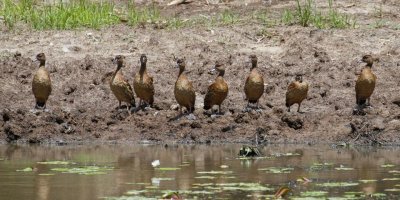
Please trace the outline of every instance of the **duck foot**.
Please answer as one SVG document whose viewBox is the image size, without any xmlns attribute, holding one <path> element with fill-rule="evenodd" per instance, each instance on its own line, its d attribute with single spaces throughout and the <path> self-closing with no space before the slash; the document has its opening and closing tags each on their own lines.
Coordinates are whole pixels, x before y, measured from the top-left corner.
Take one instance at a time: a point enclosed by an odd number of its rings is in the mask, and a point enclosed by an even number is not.
<svg viewBox="0 0 400 200">
<path fill-rule="evenodd" d="M 197 118 L 193 113 L 189 113 L 191 114 L 186 115 L 186 118 L 189 120 L 196 120 Z"/>
</svg>

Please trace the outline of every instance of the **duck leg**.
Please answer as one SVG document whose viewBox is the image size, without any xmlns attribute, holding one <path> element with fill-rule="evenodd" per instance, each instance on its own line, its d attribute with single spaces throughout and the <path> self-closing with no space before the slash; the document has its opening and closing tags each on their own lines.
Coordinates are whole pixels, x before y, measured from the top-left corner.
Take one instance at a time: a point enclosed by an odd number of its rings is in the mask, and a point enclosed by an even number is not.
<svg viewBox="0 0 400 200">
<path fill-rule="evenodd" d="M 298 108 L 297 112 L 301 113 L 300 112 L 301 103 L 298 104 Z"/>
<path fill-rule="evenodd" d="M 221 115 L 222 115 L 221 109 L 221 105 L 219 105 L 218 108 L 218 114 Z"/>
<path fill-rule="evenodd" d="M 287 106 L 287 112 L 290 112 L 290 106 Z"/>
</svg>

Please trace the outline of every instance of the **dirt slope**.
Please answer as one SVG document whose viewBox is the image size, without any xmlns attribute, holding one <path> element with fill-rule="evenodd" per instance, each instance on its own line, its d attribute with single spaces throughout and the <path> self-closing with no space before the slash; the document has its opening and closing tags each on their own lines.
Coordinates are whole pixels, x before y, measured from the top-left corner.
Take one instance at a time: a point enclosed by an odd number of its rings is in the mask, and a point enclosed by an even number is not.
<svg viewBox="0 0 400 200">
<path fill-rule="evenodd" d="M 153 29 L 150 25 L 145 28 L 136 28 L 120 25 L 97 31 L 92 30 L 31 32 L 22 30 L 10 31 L 3 30 L 0 36 L 0 103 L 0 142 L 14 141 L 36 143 L 93 142 L 248 142 L 295 143 L 325 143 L 346 142 L 364 144 L 400 144 L 400 46 L 399 31 L 391 28 L 376 29 L 365 27 L 342 30 L 319 30 L 311 27 L 289 26 L 277 26 L 267 29 L 269 37 L 261 37 L 257 35 L 263 28 L 256 24 L 248 23 L 233 26 L 184 28 L 179 30 Z M 128 65 L 122 71 L 132 85 L 133 76 L 138 69 L 138 62 L 141 52 L 148 55 L 148 71 L 154 76 L 156 93 L 155 98 L 156 108 L 135 113 L 130 116 L 127 112 L 114 110 L 118 104 L 109 87 L 108 76 L 115 68 L 110 59 L 120 53 L 127 57 Z M 195 121 L 184 117 L 174 121 L 178 111 L 172 109 L 176 103 L 173 94 L 173 87 L 178 73 L 173 60 L 174 56 L 187 58 L 187 75 L 193 82 L 197 92 Z M 371 53 L 380 57 L 380 61 L 374 65 L 373 69 L 378 78 L 377 86 L 371 100 L 372 108 L 365 109 L 366 115 L 353 115 L 356 75 L 363 67 L 358 61 L 362 55 Z M 204 114 L 202 107 L 203 99 L 208 86 L 216 77 L 207 73 L 217 58 L 225 60 L 227 67 L 225 76 L 230 88 L 229 94 L 223 105 L 224 115 L 217 117 Z M 49 112 L 37 112 L 33 110 L 34 100 L 31 90 L 32 75 L 38 66 L 31 59 L 39 52 L 46 53 L 53 83 L 53 91 L 48 103 Z M 262 111 L 242 112 L 245 105 L 243 88 L 245 79 L 249 72 L 248 57 L 251 53 L 259 57 L 259 70 L 263 73 L 267 88 L 261 100 Z M 296 73 L 305 73 L 303 79 L 310 84 L 309 97 L 302 105 L 303 113 L 295 113 L 296 107 L 288 114 L 284 105 L 286 88 Z M 364 17 L 360 24 L 367 23 L 370 18 Z M 399 16 L 392 18 L 398 24 Z"/>
</svg>

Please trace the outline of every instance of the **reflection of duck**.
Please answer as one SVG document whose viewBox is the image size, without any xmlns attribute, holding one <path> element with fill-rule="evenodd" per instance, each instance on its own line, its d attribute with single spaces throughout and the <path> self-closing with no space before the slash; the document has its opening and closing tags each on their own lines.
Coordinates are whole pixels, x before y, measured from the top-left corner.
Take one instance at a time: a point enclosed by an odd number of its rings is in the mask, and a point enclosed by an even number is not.
<svg viewBox="0 0 400 200">
<path fill-rule="evenodd" d="M 300 107 L 302 102 L 306 97 L 307 99 L 308 88 L 308 84 L 305 82 L 303 82 L 302 75 L 296 75 L 295 81 L 294 81 L 288 86 L 286 94 L 286 107 L 288 108 L 288 112 L 290 112 L 290 108 L 292 105 L 297 103 L 298 104 L 298 108 L 297 112 L 300 112 Z"/>
<path fill-rule="evenodd" d="M 367 99 L 368 100 L 368 104 L 370 104 L 370 98 L 375 88 L 376 81 L 377 77 L 373 74 L 371 69 L 374 61 L 379 60 L 376 58 L 374 58 L 370 55 L 364 55 L 362 59 L 363 62 L 367 63 L 367 64 L 362 71 L 358 78 L 356 82 L 355 91 L 356 89 L 356 104 L 360 106 L 366 103 Z"/>
<path fill-rule="evenodd" d="M 219 107 L 219 113 L 221 113 L 221 105 L 223 101 L 224 101 L 228 94 L 228 86 L 223 77 L 225 73 L 225 69 L 223 65 L 220 61 L 217 61 L 215 66 L 213 70 L 215 70 L 219 73 L 217 77 L 214 82 L 208 88 L 204 101 L 204 109 L 208 110 L 209 109 L 213 107 L 211 106 L 218 105 Z"/>
<path fill-rule="evenodd" d="M 248 106 L 251 102 L 252 104 L 256 103 L 258 108 L 258 102 L 264 91 L 264 81 L 262 76 L 257 70 L 257 59 L 256 55 L 250 55 L 250 58 L 252 65 L 250 73 L 246 80 L 245 85 L 244 91 L 245 91 L 246 98 L 248 101 Z"/>
<path fill-rule="evenodd" d="M 35 108 L 42 108 L 42 109 L 46 108 L 46 103 L 50 94 L 51 94 L 52 88 L 51 81 L 49 73 L 46 69 L 45 66 L 46 58 L 44 53 L 39 53 L 36 57 L 36 58 L 40 63 L 39 68 L 35 74 L 33 78 L 32 85 L 32 90 L 36 100 L 36 104 Z"/>
<path fill-rule="evenodd" d="M 142 103 L 142 99 L 146 103 L 152 106 L 154 101 L 154 92 L 153 77 L 149 76 L 146 69 L 147 58 L 145 54 L 142 54 L 140 59 L 141 65 L 139 72 L 135 75 L 133 87 L 136 94 L 138 98 L 140 98 L 139 105 L 140 107 Z"/>
<path fill-rule="evenodd" d="M 178 77 L 175 84 L 174 93 L 175 97 L 177 101 L 180 106 L 180 112 L 182 115 L 182 107 L 186 107 L 186 108 L 190 114 L 191 113 L 195 110 L 195 92 L 191 80 L 190 82 L 184 73 L 183 73 L 185 69 L 186 65 L 184 59 L 178 59 L 177 61 L 177 65 L 179 68 L 179 72 Z"/>
<path fill-rule="evenodd" d="M 135 107 L 135 100 L 133 91 L 129 83 L 124 78 L 122 73 L 121 68 L 125 66 L 124 61 L 125 57 L 121 55 L 117 55 L 114 60 L 114 64 L 115 62 L 117 64 L 117 68 L 112 77 L 110 83 L 110 87 L 113 93 L 116 97 L 119 102 L 119 109 L 121 106 L 121 102 L 125 102 L 129 104 L 128 108 L 129 110 L 129 106 L 131 107 Z"/>
</svg>

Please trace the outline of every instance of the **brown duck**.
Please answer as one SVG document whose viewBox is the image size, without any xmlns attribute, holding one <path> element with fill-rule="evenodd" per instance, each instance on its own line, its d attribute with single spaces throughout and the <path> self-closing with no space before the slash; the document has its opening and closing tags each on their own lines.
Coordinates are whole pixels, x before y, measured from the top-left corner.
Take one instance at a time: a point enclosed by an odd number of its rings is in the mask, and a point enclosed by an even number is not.
<svg viewBox="0 0 400 200">
<path fill-rule="evenodd" d="M 254 104 L 257 104 L 257 108 L 258 106 L 258 102 L 264 91 L 264 81 L 262 76 L 257 70 L 257 59 L 256 55 L 250 55 L 251 64 L 252 64 L 251 70 L 249 75 L 246 80 L 244 89 L 246 97 L 248 101 L 248 107 L 250 103 Z"/>
<path fill-rule="evenodd" d="M 307 98 L 308 88 L 309 87 L 307 83 L 305 82 L 303 82 L 302 75 L 296 75 L 295 81 L 291 82 L 288 87 L 287 89 L 286 96 L 286 107 L 288 108 L 288 112 L 290 112 L 290 108 L 292 105 L 297 103 L 298 104 L 298 108 L 297 112 L 300 112 L 300 109 L 302 101 Z"/>
<path fill-rule="evenodd" d="M 359 76 L 356 82 L 355 88 L 356 92 L 356 104 L 360 106 L 366 104 L 366 103 L 368 99 L 368 106 L 370 103 L 370 98 L 375 88 L 376 80 L 377 78 L 375 74 L 373 74 L 371 69 L 373 64 L 373 62 L 378 60 L 378 58 L 374 58 L 370 55 L 364 55 L 361 61 L 366 63 L 366 65 Z"/>
<path fill-rule="evenodd" d="M 36 58 L 40 63 L 39 68 L 35 74 L 33 78 L 32 85 L 32 90 L 36 100 L 36 104 L 35 108 L 40 109 L 38 108 L 45 109 L 46 107 L 46 103 L 50 94 L 51 94 L 52 88 L 51 81 L 49 73 L 46 69 L 45 66 L 46 58 L 44 53 L 39 53 L 36 57 Z"/>
<path fill-rule="evenodd" d="M 213 105 L 218 105 L 219 107 L 218 111 L 221 113 L 221 105 L 223 101 L 224 101 L 228 94 L 228 86 L 223 77 L 225 73 L 225 69 L 224 66 L 221 61 L 217 61 L 213 70 L 218 72 L 218 75 L 214 82 L 208 88 L 204 101 L 204 107 L 202 107 L 206 110 L 211 109 Z"/>
<path fill-rule="evenodd" d="M 177 101 L 180 106 L 180 112 L 182 115 L 182 107 L 186 107 L 186 108 L 190 114 L 191 113 L 195 110 L 195 92 L 191 80 L 190 82 L 184 73 L 183 73 L 185 69 L 186 65 L 184 59 L 178 59 L 177 61 L 177 65 L 179 68 L 179 72 L 177 80 L 175 84 L 174 93 L 175 97 Z"/>
<path fill-rule="evenodd" d="M 121 55 L 117 55 L 114 60 L 114 63 L 117 64 L 117 68 L 112 77 L 110 83 L 110 87 L 113 93 L 116 97 L 119 102 L 119 109 L 121 106 L 121 102 L 125 102 L 129 104 L 128 108 L 129 110 L 129 107 L 135 107 L 135 100 L 133 91 L 130 85 L 127 80 L 124 79 L 121 69 L 122 67 L 126 67 L 124 61 L 125 57 Z"/>
<path fill-rule="evenodd" d="M 134 90 L 138 98 L 140 98 L 139 104 L 139 108 L 142 104 L 142 100 L 146 103 L 152 106 L 154 101 L 154 92 L 153 77 L 149 76 L 146 69 L 147 58 L 145 54 L 142 54 L 140 58 L 141 67 L 140 68 L 139 72 L 135 75 L 133 84 Z"/>
</svg>

